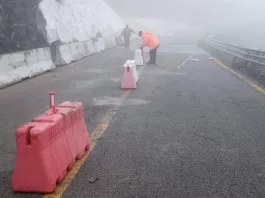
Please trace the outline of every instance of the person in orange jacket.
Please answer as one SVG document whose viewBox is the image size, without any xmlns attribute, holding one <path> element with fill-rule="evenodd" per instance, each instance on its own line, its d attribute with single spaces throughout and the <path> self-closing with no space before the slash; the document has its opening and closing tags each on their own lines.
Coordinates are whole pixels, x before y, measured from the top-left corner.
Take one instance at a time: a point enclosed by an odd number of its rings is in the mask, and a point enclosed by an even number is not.
<svg viewBox="0 0 265 198">
<path fill-rule="evenodd" d="M 139 35 L 143 40 L 143 46 L 141 48 L 145 47 L 149 47 L 149 49 L 150 61 L 146 64 L 156 64 L 156 58 L 157 50 L 160 45 L 160 41 L 151 33 L 149 32 L 145 32 L 139 31 Z"/>
</svg>

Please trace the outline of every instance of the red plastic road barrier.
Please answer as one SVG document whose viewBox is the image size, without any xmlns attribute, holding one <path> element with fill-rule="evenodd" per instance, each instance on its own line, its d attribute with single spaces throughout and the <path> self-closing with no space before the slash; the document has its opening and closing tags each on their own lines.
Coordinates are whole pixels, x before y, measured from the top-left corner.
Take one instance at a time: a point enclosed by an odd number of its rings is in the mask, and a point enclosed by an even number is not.
<svg viewBox="0 0 265 198">
<path fill-rule="evenodd" d="M 135 73 L 137 73 L 136 68 L 135 66 L 127 64 L 127 61 L 126 63 L 123 67 L 123 75 L 121 81 L 121 89 L 136 89 L 137 85 L 137 77 Z"/>
<path fill-rule="evenodd" d="M 73 102 L 67 101 L 57 106 L 58 111 L 63 115 L 64 115 L 64 124 L 66 127 L 66 131 L 65 131 L 69 146 L 70 146 L 73 158 L 80 159 L 86 150 L 89 150 L 90 146 L 90 141 L 84 119 L 83 108 L 83 104 L 80 102 Z"/>
<path fill-rule="evenodd" d="M 116 44 L 119 45 L 124 45 L 124 41 L 123 37 L 120 36 L 116 36 Z"/>
<path fill-rule="evenodd" d="M 122 38 L 121 37 L 120 41 L 123 46 L 124 44 L 124 39 Z"/>
<path fill-rule="evenodd" d="M 56 183 L 63 179 L 66 174 L 67 168 L 70 164 L 67 156 L 69 151 L 63 129 L 63 115 L 56 115 L 46 116 L 50 122 L 31 122 L 21 127 L 16 130 L 16 140 L 17 150 L 15 162 L 15 167 L 13 172 L 12 185 L 13 190 L 24 192 L 51 192 L 56 188 Z M 42 118 L 46 118 L 44 114 Z"/>
<path fill-rule="evenodd" d="M 29 123 L 24 125 L 16 130 L 16 143 L 17 149 L 14 169 L 12 179 L 12 187 L 14 191 L 25 192 L 34 192 L 49 193 L 54 191 L 56 187 L 56 183 L 59 183 L 65 176 L 67 172 L 73 165 L 76 159 L 81 158 L 90 146 L 88 132 L 84 120 L 82 103 L 76 102 L 65 102 L 57 107 L 53 107 L 58 111 L 52 115 L 50 110 L 35 118 Z"/>
</svg>

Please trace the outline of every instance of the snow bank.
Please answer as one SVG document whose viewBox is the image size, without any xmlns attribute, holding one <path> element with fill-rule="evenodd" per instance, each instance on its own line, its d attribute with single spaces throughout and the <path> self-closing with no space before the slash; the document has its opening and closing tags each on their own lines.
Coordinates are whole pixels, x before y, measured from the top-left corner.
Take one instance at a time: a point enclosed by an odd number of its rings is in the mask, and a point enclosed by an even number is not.
<svg viewBox="0 0 265 198">
<path fill-rule="evenodd" d="M 39 9 L 40 9 L 47 24 L 44 26 L 40 24 L 38 28 L 44 33 L 46 38 L 49 43 L 59 40 L 63 43 L 70 43 L 78 41 L 83 41 L 90 40 L 92 36 L 94 38 L 99 31 L 105 39 L 118 33 L 124 28 L 125 24 L 122 18 L 118 15 L 102 0 L 43 0 L 39 5 Z"/>
<path fill-rule="evenodd" d="M 30 78 L 37 75 L 41 74 L 49 70 L 51 70 L 55 68 L 55 66 L 53 62 L 51 57 L 50 48 L 41 48 L 37 49 L 29 50 L 26 51 L 9 54 L 1 55 L 0 58 L 0 88 L 2 88 L 11 84 L 13 84 L 22 80 L 26 78 Z"/>
</svg>

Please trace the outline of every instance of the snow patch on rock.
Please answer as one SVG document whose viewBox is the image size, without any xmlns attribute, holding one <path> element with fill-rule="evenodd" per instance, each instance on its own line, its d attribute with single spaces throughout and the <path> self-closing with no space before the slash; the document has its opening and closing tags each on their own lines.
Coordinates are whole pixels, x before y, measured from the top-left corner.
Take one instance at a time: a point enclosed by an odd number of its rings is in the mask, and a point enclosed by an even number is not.
<svg viewBox="0 0 265 198">
<path fill-rule="evenodd" d="M 46 26 L 39 26 L 38 28 L 42 31 L 44 35 L 47 39 L 49 43 L 60 40 L 63 43 L 69 43 L 77 41 L 83 41 L 90 40 L 92 36 L 94 38 L 99 31 L 103 37 L 107 37 L 112 36 L 116 33 L 120 31 L 124 28 L 125 24 L 122 18 L 117 14 L 102 0 L 63 0 L 59 1 L 51 0 L 43 0 L 39 5 L 39 9 L 40 9 L 46 22 Z"/>
</svg>

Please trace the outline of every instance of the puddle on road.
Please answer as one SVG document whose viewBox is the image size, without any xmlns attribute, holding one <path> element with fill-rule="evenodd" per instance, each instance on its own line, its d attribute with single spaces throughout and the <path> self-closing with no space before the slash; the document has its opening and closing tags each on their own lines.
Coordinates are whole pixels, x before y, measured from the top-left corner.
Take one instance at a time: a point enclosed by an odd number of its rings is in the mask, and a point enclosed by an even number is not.
<svg viewBox="0 0 265 198">
<path fill-rule="evenodd" d="M 113 105 L 114 106 L 119 105 L 121 104 L 123 99 L 119 98 L 109 97 L 100 97 L 98 98 L 94 98 L 93 100 L 93 104 L 97 106 L 109 105 Z M 123 105 L 142 105 L 150 103 L 150 101 L 143 100 L 139 99 L 126 99 L 123 101 Z"/>
<path fill-rule="evenodd" d="M 96 84 L 97 80 L 90 80 L 86 81 L 76 81 L 70 84 L 73 84 L 70 86 L 72 86 L 78 89 L 82 89 L 90 87 L 93 85 L 93 87 L 95 82 Z"/>
<path fill-rule="evenodd" d="M 83 80 L 85 81 L 74 81 L 70 82 L 68 86 L 64 89 L 61 89 L 60 92 L 67 93 L 80 93 L 81 91 L 86 89 L 87 90 L 86 93 L 90 92 L 89 91 L 88 89 L 97 87 L 99 85 L 99 81 L 97 80 L 85 80 L 87 81 Z"/>
<path fill-rule="evenodd" d="M 91 73 L 93 73 L 100 74 L 104 72 L 100 69 L 91 68 L 88 68 L 84 71 Z"/>
<path fill-rule="evenodd" d="M 122 81 L 118 78 L 111 78 L 110 80 L 117 83 L 121 82 Z"/>
</svg>

